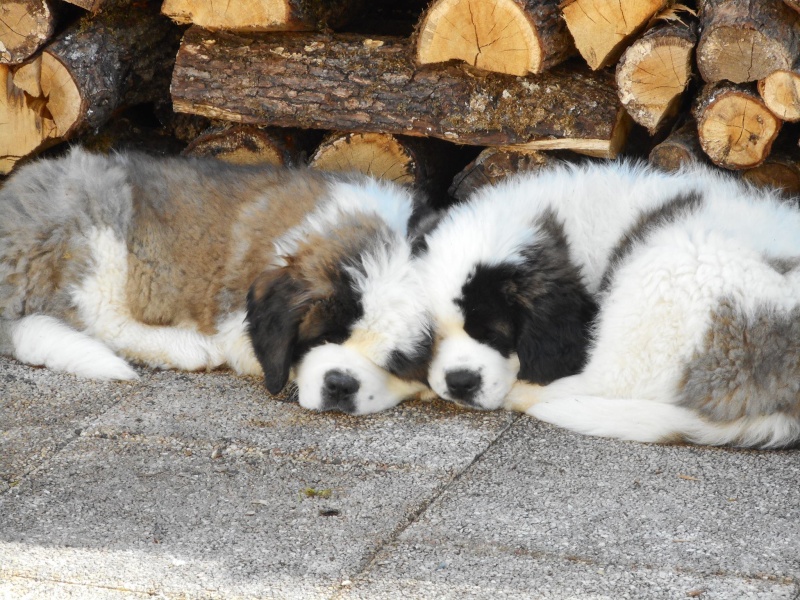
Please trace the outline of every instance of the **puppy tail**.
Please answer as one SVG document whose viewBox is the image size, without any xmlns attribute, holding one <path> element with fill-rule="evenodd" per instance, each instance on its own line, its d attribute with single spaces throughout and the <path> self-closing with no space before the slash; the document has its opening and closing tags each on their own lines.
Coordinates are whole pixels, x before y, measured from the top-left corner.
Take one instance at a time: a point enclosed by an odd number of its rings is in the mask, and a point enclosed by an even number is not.
<svg viewBox="0 0 800 600">
<path fill-rule="evenodd" d="M 0 320 L 0 352 L 11 355 L 21 362 L 32 365 L 41 365 L 56 371 L 64 371 L 84 378 L 115 380 L 135 380 L 139 377 L 126 361 L 119 357 L 103 343 L 70 327 L 54 318 L 43 315 L 30 315 L 17 320 Z"/>
<path fill-rule="evenodd" d="M 775 448 L 790 445 L 800 440 L 800 421 L 785 414 L 743 418 L 725 422 L 713 422 L 699 416 L 695 411 L 671 404 L 646 400 L 620 399 L 586 396 L 575 396 L 566 398 L 546 400 L 530 406 L 526 413 L 548 423 L 588 435 L 651 443 L 675 443 L 686 442 L 705 445 L 731 445 L 747 447 Z"/>
</svg>

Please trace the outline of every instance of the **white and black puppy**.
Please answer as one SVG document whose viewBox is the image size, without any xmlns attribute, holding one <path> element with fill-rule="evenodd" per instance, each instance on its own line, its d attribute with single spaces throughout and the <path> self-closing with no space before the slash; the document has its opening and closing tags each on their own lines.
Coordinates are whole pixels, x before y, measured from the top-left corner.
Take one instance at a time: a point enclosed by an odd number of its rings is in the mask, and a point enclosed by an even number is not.
<svg viewBox="0 0 800 600">
<path fill-rule="evenodd" d="M 281 390 L 294 366 L 300 386 L 300 403 L 309 408 L 364 413 L 385 409 L 421 389 L 430 349 L 429 318 L 405 234 L 416 204 L 409 191 L 365 177 L 328 175 L 312 171 L 236 166 L 208 159 L 154 158 L 137 154 L 93 155 L 76 148 L 64 158 L 35 162 L 18 170 L 0 191 L 0 350 L 22 361 L 93 378 L 136 379 L 126 359 L 154 367 L 194 370 L 228 366 L 241 374 L 263 374 L 270 392 Z"/>
<path fill-rule="evenodd" d="M 567 254 L 585 289 L 576 287 L 572 269 L 560 289 L 578 296 L 564 305 L 582 307 L 584 290 L 598 299 L 600 308 L 592 333 L 588 362 L 581 372 L 543 386 L 518 383 L 509 394 L 508 405 L 547 421 L 583 433 L 650 442 L 685 442 L 780 448 L 800 441 L 800 209 L 769 192 L 757 190 L 734 179 L 699 166 L 669 175 L 638 164 L 607 163 L 557 167 L 538 174 L 518 176 L 479 195 L 486 203 L 492 198 L 500 213 L 505 203 L 516 208 L 518 219 L 529 218 L 537 211 L 564 239 Z"/>
<path fill-rule="evenodd" d="M 585 362 L 589 329 L 596 307 L 569 242 L 564 222 L 557 207 L 541 203 L 542 196 L 524 180 L 515 180 L 498 186 L 480 188 L 470 199 L 449 209 L 425 238 L 418 262 L 428 296 L 435 325 L 435 350 L 428 377 L 429 386 L 441 397 L 476 408 L 493 409 L 501 407 L 507 394 L 518 379 L 542 384 L 578 372 Z"/>
</svg>

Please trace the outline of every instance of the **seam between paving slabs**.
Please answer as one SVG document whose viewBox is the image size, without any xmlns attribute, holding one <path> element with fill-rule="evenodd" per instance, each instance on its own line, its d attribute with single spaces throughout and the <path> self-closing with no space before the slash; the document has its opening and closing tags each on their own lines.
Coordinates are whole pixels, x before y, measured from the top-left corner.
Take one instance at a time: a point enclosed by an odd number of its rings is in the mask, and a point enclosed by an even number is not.
<svg viewBox="0 0 800 600">
<path fill-rule="evenodd" d="M 514 417 L 480 452 L 476 454 L 469 464 L 456 473 L 445 483 L 436 489 L 428 498 L 423 500 L 417 508 L 391 532 L 378 545 L 363 561 L 364 566 L 358 569 L 356 574 L 350 578 L 354 583 L 359 579 L 365 576 L 372 568 L 382 551 L 396 541 L 402 533 L 419 520 L 429 507 L 434 503 L 456 484 L 481 460 L 486 453 L 498 444 L 524 415 L 520 414 Z M 347 596 L 351 591 L 346 587 L 335 592 L 328 600 L 338 600 Z"/>
<path fill-rule="evenodd" d="M 140 391 L 138 387 L 121 396 L 119 400 L 106 407 L 103 411 L 89 417 L 83 427 L 73 430 L 73 433 L 62 442 L 55 445 L 51 454 L 46 459 L 20 474 L 14 485 L 10 485 L 4 490 L 0 489 L 0 497 L 7 495 L 13 490 L 17 489 L 24 481 L 47 465 L 63 451 L 66 447 L 75 442 L 85 431 L 91 427 L 91 424 L 96 422 L 109 412 L 122 403 L 134 396 Z M 146 371 L 146 376 L 141 373 L 137 384 L 147 384 L 152 377 L 153 371 Z"/>
</svg>

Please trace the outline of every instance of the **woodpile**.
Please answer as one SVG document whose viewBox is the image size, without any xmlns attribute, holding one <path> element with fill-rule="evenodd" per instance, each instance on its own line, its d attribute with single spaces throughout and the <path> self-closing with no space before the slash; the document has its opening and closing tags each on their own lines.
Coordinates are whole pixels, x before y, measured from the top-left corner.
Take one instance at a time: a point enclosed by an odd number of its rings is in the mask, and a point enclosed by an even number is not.
<svg viewBox="0 0 800 600">
<path fill-rule="evenodd" d="M 0 94 L 0 176 L 25 159 L 65 141 L 89 143 L 101 148 L 138 144 L 119 132 L 135 113 L 147 122 L 130 126 L 174 141 L 184 154 L 248 163 L 264 162 L 332 170 L 358 170 L 427 190 L 440 202 L 464 199 L 472 190 L 512 174 L 564 160 L 636 156 L 667 170 L 698 160 L 738 174 L 757 185 L 772 185 L 791 195 L 800 194 L 800 3 L 793 0 L 402 0 L 398 2 L 353 0 L 253 0 L 223 3 L 206 0 L 6 0 L 0 7 L 0 75 L 7 83 Z"/>
</svg>

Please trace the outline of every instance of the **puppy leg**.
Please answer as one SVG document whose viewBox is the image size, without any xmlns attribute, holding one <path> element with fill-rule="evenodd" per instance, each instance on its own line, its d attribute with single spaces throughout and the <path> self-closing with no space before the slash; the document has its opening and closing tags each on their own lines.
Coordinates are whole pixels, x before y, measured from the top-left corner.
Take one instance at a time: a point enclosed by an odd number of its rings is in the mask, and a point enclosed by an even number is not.
<svg viewBox="0 0 800 600">
<path fill-rule="evenodd" d="M 504 409 L 520 412 L 528 412 L 531 407 L 542 402 L 568 397 L 572 395 L 587 395 L 590 388 L 585 377 L 580 374 L 557 380 L 545 386 L 522 381 L 516 382 L 505 399 Z"/>
<path fill-rule="evenodd" d="M 42 315 L 31 315 L 15 321 L 2 323 L 7 327 L 11 343 L 11 354 L 21 362 L 32 365 L 42 365 L 53 370 L 66 372 L 91 379 L 130 380 L 138 379 L 136 372 L 121 358 L 103 343 L 83 333 L 77 331 L 51 317 Z"/>
</svg>

